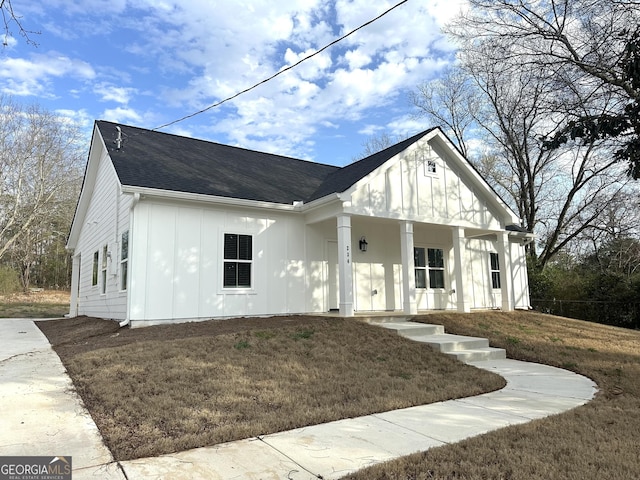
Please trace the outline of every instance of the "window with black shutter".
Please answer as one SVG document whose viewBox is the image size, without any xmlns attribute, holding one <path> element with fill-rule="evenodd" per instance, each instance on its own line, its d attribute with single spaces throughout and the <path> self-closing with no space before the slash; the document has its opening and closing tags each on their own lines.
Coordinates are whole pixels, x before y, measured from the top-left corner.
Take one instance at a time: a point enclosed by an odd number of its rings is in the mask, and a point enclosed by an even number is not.
<svg viewBox="0 0 640 480">
<path fill-rule="evenodd" d="M 224 288 L 251 288 L 252 284 L 252 235 L 228 234 L 224 234 L 224 261 L 223 284 Z"/>
</svg>

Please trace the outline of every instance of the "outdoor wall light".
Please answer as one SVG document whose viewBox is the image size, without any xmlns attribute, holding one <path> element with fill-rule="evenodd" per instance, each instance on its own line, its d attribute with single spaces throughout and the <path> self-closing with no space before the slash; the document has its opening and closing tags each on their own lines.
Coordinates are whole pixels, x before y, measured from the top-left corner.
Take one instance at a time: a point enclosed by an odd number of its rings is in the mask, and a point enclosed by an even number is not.
<svg viewBox="0 0 640 480">
<path fill-rule="evenodd" d="M 368 244 L 365 237 L 363 235 L 359 241 L 359 248 L 361 252 L 366 252 L 367 250 Z"/>
</svg>

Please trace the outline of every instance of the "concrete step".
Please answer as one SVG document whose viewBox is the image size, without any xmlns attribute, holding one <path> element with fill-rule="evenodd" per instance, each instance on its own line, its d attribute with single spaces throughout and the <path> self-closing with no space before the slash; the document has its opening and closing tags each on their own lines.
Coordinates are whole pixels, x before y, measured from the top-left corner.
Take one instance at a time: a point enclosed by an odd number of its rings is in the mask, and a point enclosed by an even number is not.
<svg viewBox="0 0 640 480">
<path fill-rule="evenodd" d="M 382 327 L 395 331 L 400 335 L 415 341 L 424 343 L 434 349 L 446 354 L 451 355 L 463 362 L 471 362 L 501 359 L 506 359 L 506 351 L 503 349 L 490 347 L 487 339 L 483 338 L 456 335 L 444 333 L 444 327 L 440 325 L 423 324 L 415 322 L 397 320 L 396 321 L 372 322 Z"/>
<path fill-rule="evenodd" d="M 376 315 L 367 316 L 365 315 L 358 315 L 357 318 L 368 323 L 376 324 L 395 323 L 408 323 L 406 322 L 417 323 L 411 321 L 414 317 L 410 315 L 390 315 L 378 314 Z"/>
<path fill-rule="evenodd" d="M 466 363 L 480 361 L 506 359 L 506 352 L 504 349 L 491 347 L 485 347 L 485 348 L 465 350 L 458 351 L 446 352 L 449 355 L 455 356 L 459 360 Z"/>
<path fill-rule="evenodd" d="M 424 324 L 413 322 L 388 322 L 380 323 L 379 325 L 385 328 L 396 331 L 401 336 L 412 338 L 415 336 L 426 336 L 444 334 L 444 327 L 440 325 Z"/>
<path fill-rule="evenodd" d="M 435 334 L 426 336 L 412 337 L 412 339 L 425 343 L 442 352 L 447 353 L 456 351 L 477 349 L 489 347 L 489 343 L 487 339 L 483 338 L 446 334 Z"/>
</svg>

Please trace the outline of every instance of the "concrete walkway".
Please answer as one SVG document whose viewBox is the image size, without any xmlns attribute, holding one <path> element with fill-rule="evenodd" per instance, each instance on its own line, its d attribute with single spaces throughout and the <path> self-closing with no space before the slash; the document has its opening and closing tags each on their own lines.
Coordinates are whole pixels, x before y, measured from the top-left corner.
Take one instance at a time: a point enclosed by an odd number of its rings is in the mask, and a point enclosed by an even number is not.
<svg viewBox="0 0 640 480">
<path fill-rule="evenodd" d="M 0 456 L 17 455 L 72 455 L 75 480 L 93 478 L 126 480 L 149 479 L 293 479 L 335 479 L 361 468 L 419 451 L 454 442 L 510 425 L 515 425 L 562 412 L 586 403 L 596 394 L 597 386 L 587 378 L 558 368 L 511 360 L 494 360 L 472 363 L 478 367 L 498 373 L 507 379 L 507 386 L 499 391 L 468 398 L 409 408 L 292 430 L 285 432 L 157 457 L 114 463 L 93 422 L 76 395 L 59 359 L 31 320 L 0 320 L 0 410 L 3 414 L 0 421 Z"/>
</svg>

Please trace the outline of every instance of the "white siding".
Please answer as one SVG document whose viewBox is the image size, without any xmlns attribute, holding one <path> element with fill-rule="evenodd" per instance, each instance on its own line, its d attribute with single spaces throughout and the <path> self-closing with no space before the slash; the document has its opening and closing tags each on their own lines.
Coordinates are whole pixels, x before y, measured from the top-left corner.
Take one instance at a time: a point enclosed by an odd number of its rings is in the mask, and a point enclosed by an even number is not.
<svg viewBox="0 0 640 480">
<path fill-rule="evenodd" d="M 129 229 L 129 215 L 130 197 L 121 195 L 115 171 L 106 153 L 101 149 L 94 149 L 92 155 L 97 156 L 93 159 L 99 162 L 95 179 L 95 184 L 81 230 L 75 252 L 81 258 L 78 293 L 78 314 L 115 319 L 126 319 L 127 293 L 120 291 L 120 234 Z M 102 276 L 99 271 L 98 285 L 92 286 L 92 273 L 94 252 L 99 252 L 99 265 L 102 265 L 103 245 L 107 245 L 110 256 L 107 261 L 107 274 L 106 293 L 102 294 Z"/>
<path fill-rule="evenodd" d="M 131 273 L 137 280 L 131 291 L 131 320 L 165 320 L 296 313 L 315 311 L 324 302 L 319 290 L 322 275 L 322 259 L 316 255 L 309 263 L 310 267 L 305 267 L 306 236 L 308 229 L 299 215 L 266 213 L 256 210 L 231 208 L 224 209 L 188 204 L 175 204 L 142 200 L 135 208 L 133 239 L 134 259 Z M 252 289 L 225 289 L 222 284 L 223 272 L 223 242 L 225 233 L 246 234 L 253 236 Z"/>
<path fill-rule="evenodd" d="M 352 242 L 354 277 L 354 308 L 358 311 L 373 311 L 398 310 L 402 308 L 401 273 L 400 232 L 398 222 L 368 222 L 362 219 L 354 219 L 352 225 Z M 360 252 L 359 247 L 359 239 L 364 236 L 368 244 L 367 252 Z"/>
<path fill-rule="evenodd" d="M 451 166 L 451 162 L 444 153 L 439 157 L 433 149 L 426 158 L 412 150 L 401 153 L 398 158 L 357 186 L 352 193 L 350 211 L 356 214 L 386 218 L 402 218 L 432 223 L 491 229 L 500 229 L 501 222 L 489 208 L 486 201 L 478 195 L 470 185 L 471 181 L 456 168 Z M 428 160 L 436 162 L 436 173 L 428 173 L 425 164 Z"/>
<path fill-rule="evenodd" d="M 525 247 L 518 243 L 510 243 L 510 250 L 513 275 L 514 307 L 518 309 L 529 309 L 531 304 L 529 294 L 529 290 L 527 268 Z"/>
<path fill-rule="evenodd" d="M 484 240 L 470 240 L 467 245 L 468 265 L 468 273 L 471 303 L 471 308 L 476 309 L 497 308 L 501 307 L 501 294 L 500 290 L 493 290 L 492 285 L 490 271 L 490 252 L 497 252 L 497 248 L 494 241 Z"/>
</svg>

